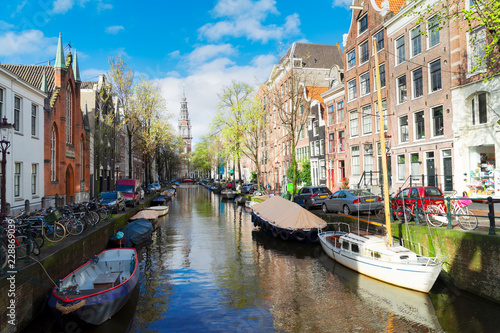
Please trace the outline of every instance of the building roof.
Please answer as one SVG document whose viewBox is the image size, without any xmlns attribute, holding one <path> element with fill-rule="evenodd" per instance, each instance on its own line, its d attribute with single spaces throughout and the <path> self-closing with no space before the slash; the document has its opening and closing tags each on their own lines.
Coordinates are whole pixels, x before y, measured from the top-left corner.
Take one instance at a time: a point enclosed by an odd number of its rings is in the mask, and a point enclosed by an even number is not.
<svg viewBox="0 0 500 333">
<path fill-rule="evenodd" d="M 304 43 L 294 43 L 288 50 L 285 56 L 279 61 L 281 63 L 292 54 L 292 58 L 298 58 L 302 59 L 302 67 L 313 68 L 331 68 L 335 64 L 336 64 L 343 68 L 343 56 L 339 46 L 337 45 L 314 44 Z"/>
<path fill-rule="evenodd" d="M 389 3 L 389 10 L 393 12 L 395 14 L 402 8 L 405 6 L 407 1 L 405 0 L 390 0 Z M 375 3 L 379 6 L 377 7 L 382 8 L 382 3 L 386 0 L 375 0 Z"/>
<path fill-rule="evenodd" d="M 54 87 L 54 67 L 49 65 L 23 65 L 1 64 L 0 66 L 5 69 L 11 72 L 24 81 L 30 84 L 40 90 L 42 86 L 42 81 L 43 75 L 45 72 L 47 83 L 47 91 L 53 91 Z"/>
<path fill-rule="evenodd" d="M 81 81 L 81 89 L 93 89 L 94 85 L 95 85 L 99 82 L 97 81 Z"/>
</svg>

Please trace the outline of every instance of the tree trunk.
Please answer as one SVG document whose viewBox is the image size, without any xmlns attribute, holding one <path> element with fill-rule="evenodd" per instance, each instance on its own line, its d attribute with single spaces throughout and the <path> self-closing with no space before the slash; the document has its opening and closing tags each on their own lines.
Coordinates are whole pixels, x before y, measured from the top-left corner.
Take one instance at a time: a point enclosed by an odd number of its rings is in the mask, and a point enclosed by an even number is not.
<svg viewBox="0 0 500 333">
<path fill-rule="evenodd" d="M 132 152 L 132 138 L 133 136 L 129 128 L 127 126 L 128 141 L 128 145 L 129 159 L 128 163 L 129 167 L 129 171 L 128 176 L 131 180 L 133 178 L 132 175 L 132 164 L 133 159 Z"/>
</svg>

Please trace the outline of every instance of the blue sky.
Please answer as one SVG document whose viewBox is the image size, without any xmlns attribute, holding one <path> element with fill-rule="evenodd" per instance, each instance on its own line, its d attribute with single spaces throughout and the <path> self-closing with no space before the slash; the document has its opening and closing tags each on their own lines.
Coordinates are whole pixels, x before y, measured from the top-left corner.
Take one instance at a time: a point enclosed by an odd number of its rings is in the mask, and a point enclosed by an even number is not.
<svg viewBox="0 0 500 333">
<path fill-rule="evenodd" d="M 308 2 L 292 0 L 211 0 L 171 1 L 87 0 L 11 0 L 4 4 L 0 16 L 0 62 L 15 64 L 45 64 L 54 58 L 58 35 L 61 31 L 65 46 L 70 42 L 73 50 L 77 49 L 82 80 L 96 80 L 99 73 L 105 73 L 109 70 L 108 57 L 119 54 L 126 58 L 136 73 L 158 81 L 167 102 L 167 109 L 176 125 L 184 85 L 195 139 L 207 133 L 209 123 L 215 113 L 218 99 L 217 94 L 234 80 L 256 85 L 266 81 L 272 67 L 293 43 L 298 41 L 322 44 L 342 44 L 342 35 L 348 32 L 351 19 L 350 0 L 316 0 Z"/>
</svg>

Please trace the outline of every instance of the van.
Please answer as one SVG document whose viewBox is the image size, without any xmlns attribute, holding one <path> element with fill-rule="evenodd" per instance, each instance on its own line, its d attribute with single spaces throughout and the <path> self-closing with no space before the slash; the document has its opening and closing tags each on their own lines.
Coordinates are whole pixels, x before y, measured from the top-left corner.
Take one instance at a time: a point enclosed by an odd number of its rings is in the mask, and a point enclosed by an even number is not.
<svg viewBox="0 0 500 333">
<path fill-rule="evenodd" d="M 122 192 L 125 198 L 125 202 L 127 206 L 131 206 L 134 207 L 139 204 L 140 200 L 140 196 L 139 183 L 136 179 L 119 179 L 116 184 L 117 186 L 116 190 Z"/>
</svg>

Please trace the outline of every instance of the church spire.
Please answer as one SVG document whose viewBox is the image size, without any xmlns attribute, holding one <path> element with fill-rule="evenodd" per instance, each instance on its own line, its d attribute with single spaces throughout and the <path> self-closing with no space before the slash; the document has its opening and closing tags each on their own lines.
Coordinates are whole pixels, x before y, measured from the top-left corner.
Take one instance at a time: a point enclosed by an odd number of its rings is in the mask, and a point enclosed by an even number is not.
<svg viewBox="0 0 500 333">
<path fill-rule="evenodd" d="M 60 32 L 59 36 L 56 54 L 56 59 L 54 67 L 56 69 L 66 69 L 66 66 L 64 60 L 64 54 L 63 52 L 62 37 Z"/>
<path fill-rule="evenodd" d="M 45 93 L 49 92 L 47 90 L 47 80 L 45 71 L 45 69 L 43 73 L 42 80 L 40 90 Z"/>
<path fill-rule="evenodd" d="M 79 70 L 78 59 L 77 55 L 77 51 L 75 48 L 75 53 L 73 61 L 73 72 L 75 79 L 76 82 L 81 82 Z"/>
</svg>

